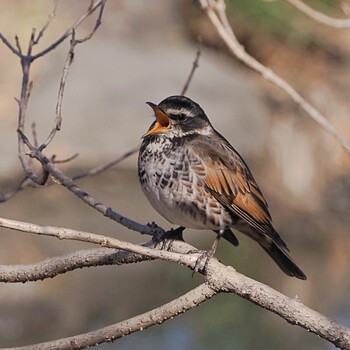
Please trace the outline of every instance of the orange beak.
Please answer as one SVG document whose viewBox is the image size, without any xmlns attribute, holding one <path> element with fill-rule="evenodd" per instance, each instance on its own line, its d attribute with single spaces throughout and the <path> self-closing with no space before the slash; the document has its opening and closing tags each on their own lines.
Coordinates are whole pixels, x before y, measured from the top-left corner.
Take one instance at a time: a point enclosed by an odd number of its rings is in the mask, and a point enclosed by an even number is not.
<svg viewBox="0 0 350 350">
<path fill-rule="evenodd" d="M 152 129 L 148 130 L 148 132 L 143 135 L 143 138 L 149 135 L 159 133 L 166 130 L 170 124 L 171 122 L 170 118 L 166 115 L 162 109 L 155 104 L 150 102 L 146 102 L 153 110 L 155 114 L 156 120 L 156 121 Z"/>
</svg>

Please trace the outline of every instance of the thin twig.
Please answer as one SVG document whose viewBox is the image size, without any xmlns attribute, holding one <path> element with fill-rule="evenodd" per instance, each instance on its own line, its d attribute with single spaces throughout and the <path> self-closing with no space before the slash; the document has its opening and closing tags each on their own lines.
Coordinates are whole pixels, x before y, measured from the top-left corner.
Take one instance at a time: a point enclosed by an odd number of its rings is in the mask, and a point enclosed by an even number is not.
<svg viewBox="0 0 350 350">
<path fill-rule="evenodd" d="M 22 58 L 22 54 L 19 49 L 19 47 L 17 51 L 16 48 L 0 33 L 0 39 L 15 55 L 21 58 Z M 16 42 L 17 46 L 19 44 L 18 37 L 15 37 Z"/>
<path fill-rule="evenodd" d="M 51 157 L 51 160 L 53 164 L 61 164 L 69 162 L 75 159 L 79 156 L 79 153 L 76 153 L 71 156 L 67 158 L 63 159 L 61 159 L 57 160 L 55 155 Z"/>
<path fill-rule="evenodd" d="M 0 195 L 0 203 L 5 202 L 12 198 L 14 196 L 19 192 L 25 188 L 33 183 L 27 176 L 20 181 L 14 189 L 9 192 Z"/>
<path fill-rule="evenodd" d="M 217 31 L 219 35 L 226 44 L 230 51 L 242 62 L 249 67 L 262 75 L 264 79 L 273 83 L 289 95 L 311 118 L 327 132 L 336 138 L 343 148 L 350 154 L 350 145 L 346 139 L 342 136 L 339 133 L 329 120 L 307 101 L 289 84 L 274 72 L 263 65 L 253 57 L 246 52 L 244 48 L 237 39 L 232 28 L 227 19 L 224 0 L 199 0 L 201 7 L 212 23 Z"/>
<path fill-rule="evenodd" d="M 49 15 L 46 22 L 42 28 L 39 32 L 37 36 L 34 40 L 33 44 L 35 45 L 39 43 L 40 39 L 43 37 L 44 33 L 53 20 L 56 16 L 57 9 L 59 1 L 60 0 L 53 0 L 53 9 L 51 13 Z"/>
<path fill-rule="evenodd" d="M 20 54 L 22 55 L 22 51 L 20 43 L 19 38 L 16 34 L 15 37 L 16 46 Z"/>
<path fill-rule="evenodd" d="M 102 17 L 106 1 L 107 0 L 103 0 L 100 6 L 100 10 L 97 19 L 96 19 L 94 28 L 91 30 L 89 34 L 84 37 L 80 39 L 77 39 L 77 43 L 82 43 L 86 41 L 91 39 L 91 38 L 97 30 L 101 24 L 102 22 Z M 90 6 L 92 9 L 93 5 L 93 0 Z"/>
<path fill-rule="evenodd" d="M 34 60 L 41 57 L 45 55 L 49 52 L 53 50 L 59 45 L 67 38 L 72 35 L 72 32 L 78 28 L 82 22 L 83 22 L 93 13 L 100 7 L 104 7 L 106 0 L 97 0 L 97 1 L 93 3 L 93 5 L 89 7 L 85 13 L 77 20 L 75 22 L 64 34 L 53 43 L 51 44 L 46 48 L 40 52 L 32 56 L 33 61 Z"/>
<path fill-rule="evenodd" d="M 165 231 L 156 225 L 154 226 L 142 225 L 114 211 L 109 207 L 98 201 L 75 184 L 72 179 L 67 176 L 59 169 L 55 167 L 53 163 L 38 150 L 33 147 L 26 136 L 22 132 L 18 131 L 23 140 L 23 141 L 31 151 L 31 156 L 39 161 L 42 165 L 43 169 L 52 175 L 56 182 L 65 187 L 84 202 L 94 209 L 101 213 L 105 216 L 119 223 L 128 228 L 143 234 L 154 235 L 163 235 Z"/>
<path fill-rule="evenodd" d="M 72 37 L 70 47 L 63 70 L 60 83 L 56 107 L 56 113 L 55 117 L 54 126 L 51 131 L 46 140 L 40 145 L 39 149 L 44 150 L 53 139 L 57 131 L 61 130 L 62 118 L 62 104 L 65 86 L 68 75 L 70 65 L 72 64 L 74 57 L 74 49 L 77 44 L 75 37 L 75 31 L 72 31 Z"/>
<path fill-rule="evenodd" d="M 65 86 L 68 75 L 70 65 L 73 63 L 74 57 L 74 49 L 77 44 L 83 43 L 88 40 L 91 39 L 101 24 L 102 22 L 102 17 L 105 4 L 105 0 L 103 0 L 100 6 L 100 10 L 94 26 L 90 33 L 83 38 L 79 39 L 76 39 L 75 32 L 75 28 L 72 29 L 71 36 L 71 42 L 65 65 L 64 66 L 59 89 L 56 107 L 56 114 L 54 126 L 50 133 L 45 141 L 39 148 L 41 150 L 45 149 L 55 136 L 56 132 L 60 130 L 62 122 L 62 104 Z M 93 2 L 89 8 L 89 9 L 94 7 Z"/>
<path fill-rule="evenodd" d="M 126 152 L 121 156 L 111 161 L 109 161 L 80 174 L 72 177 L 72 180 L 76 180 L 84 178 L 89 176 L 93 176 L 99 174 L 116 165 L 134 154 L 139 150 L 140 146 L 138 144 L 138 146 L 131 149 Z"/>
<path fill-rule="evenodd" d="M 34 60 L 42 56 L 52 50 L 68 36 L 72 34 L 72 42 L 61 81 L 56 111 L 55 125 L 45 142 L 38 148 L 44 149 L 52 140 L 55 135 L 56 131 L 60 129 L 62 119 L 61 114 L 61 107 L 64 87 L 68 72 L 68 67 L 73 58 L 73 50 L 77 42 L 74 37 L 75 29 L 89 16 L 97 9 L 100 8 L 100 11 L 94 27 L 88 36 L 82 40 L 82 42 L 88 40 L 95 33 L 101 22 L 105 0 L 99 0 L 92 3 L 87 10 L 59 40 L 38 54 L 32 55 L 33 46 L 39 41 L 47 27 L 51 22 L 50 15 L 47 24 L 43 28 L 36 39 L 35 35 L 37 31 L 33 28 L 28 45 L 27 55 L 24 55 L 18 51 L 2 36 L 0 37 L 5 44 L 15 53 L 21 58 L 22 74 L 23 72 L 20 99 L 18 101 L 19 108 L 18 125 L 18 152 L 21 163 L 26 175 L 35 183 L 39 185 L 45 185 L 47 178 L 47 173 L 43 170 L 38 174 L 35 173 L 28 159 L 24 145 L 24 133 L 27 107 L 30 94 L 32 88 L 32 84 L 29 79 L 31 64 Z M 54 15 L 56 10 L 57 5 L 56 3 L 52 14 Z M 20 50 L 19 42 L 17 38 L 16 42 Z"/>
<path fill-rule="evenodd" d="M 37 148 L 38 146 L 38 141 L 36 129 L 36 124 L 34 121 L 31 125 L 32 135 L 34 147 Z"/>
<path fill-rule="evenodd" d="M 334 18 L 324 14 L 314 9 L 300 0 L 283 0 L 288 3 L 297 9 L 311 18 L 323 24 L 337 28 L 342 29 L 350 28 L 350 19 Z"/>
<path fill-rule="evenodd" d="M 199 45 L 198 47 L 195 59 L 193 63 L 191 71 L 183 88 L 181 94 L 182 96 L 185 95 L 188 89 L 193 77 L 196 70 L 199 66 L 198 62 L 201 54 L 201 49 Z"/>
<path fill-rule="evenodd" d="M 125 160 L 140 150 L 138 145 L 137 147 L 133 148 L 126 152 L 121 156 L 111 161 L 106 162 L 98 166 L 92 168 L 87 171 L 72 177 L 73 182 L 74 181 L 91 176 L 97 175 L 107 170 Z M 0 194 L 0 203 L 5 202 L 12 198 L 19 192 L 25 188 L 29 186 L 34 187 L 39 187 L 33 181 L 26 177 L 20 181 L 18 185 L 12 190 L 6 193 Z M 54 164 L 60 164 L 69 162 L 76 158 L 80 154 L 76 153 L 70 157 L 63 159 L 57 160 L 55 155 L 51 157 L 51 162 Z M 54 183 L 52 182 L 46 183 L 46 185 L 50 186 Z"/>
</svg>

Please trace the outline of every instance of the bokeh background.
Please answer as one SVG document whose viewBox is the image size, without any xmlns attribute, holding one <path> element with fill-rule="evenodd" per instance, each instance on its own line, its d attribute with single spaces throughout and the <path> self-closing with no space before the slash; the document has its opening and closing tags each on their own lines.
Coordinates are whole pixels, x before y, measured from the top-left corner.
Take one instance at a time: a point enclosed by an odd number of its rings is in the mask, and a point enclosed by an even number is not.
<svg viewBox="0 0 350 350">
<path fill-rule="evenodd" d="M 202 42 L 202 53 L 197 71 L 187 94 L 202 106 L 215 126 L 244 156 L 268 200 L 275 225 L 290 247 L 292 255 L 308 276 L 305 282 L 286 277 L 255 243 L 241 235 L 238 250 L 222 241 L 216 254 L 224 263 L 232 265 L 240 272 L 267 284 L 291 297 L 298 296 L 304 304 L 350 327 L 350 235 L 350 158 L 332 137 L 323 131 L 286 95 L 235 60 L 228 54 L 208 21 L 192 3 L 184 0 L 120 1 L 107 1 L 102 25 L 91 40 L 77 47 L 75 60 L 70 70 L 63 103 L 63 126 L 46 152 L 64 159 L 78 152 L 79 158 L 61 167 L 71 176 L 116 157 L 137 144 L 152 121 L 152 113 L 144 101 L 158 102 L 167 96 L 180 93 L 192 66 L 199 37 Z M 0 288 L 0 346 L 7 347 L 51 340 L 93 330 L 149 310 L 182 294 L 200 283 L 201 278 L 174 264 L 158 261 L 135 265 L 92 268 L 74 271 L 47 281 L 22 284 L 2 284 Z M 249 52 L 288 81 L 327 116 L 346 138 L 350 141 L 350 30 L 337 30 L 317 24 L 281 1 L 230 0 L 228 9 L 238 36 Z M 164 324 L 124 338 L 113 344 L 103 344 L 100 349 L 253 349 L 333 349 L 332 345 L 233 295 L 219 295 L 197 308 Z M 142 242 L 145 238 L 106 219 L 58 185 L 36 189 L 28 188 L 0 206 L 0 216 L 45 225 L 69 227 L 108 235 L 133 242 Z M 2 43 L 0 49 L 0 190 L 6 194 L 23 176 L 17 154 L 17 107 L 14 97 L 19 96 L 22 72 L 18 61 Z M 139 187 L 137 176 L 137 157 L 133 156 L 116 167 L 98 176 L 79 181 L 79 185 L 98 199 L 115 210 L 142 223 L 154 221 L 166 228 L 171 227 L 148 204 Z M 59 82 L 69 44 L 67 42 L 34 63 L 31 76 L 34 85 L 27 113 L 28 125 L 36 123 L 39 140 L 43 140 L 52 128 Z M 92 246 L 76 242 L 61 241 L 1 229 L 0 264 L 26 264 Z M 32 27 L 41 28 L 53 4 L 46 0 L 1 0 L 0 5 L 0 31 L 13 42 L 16 33 L 25 48 Z M 43 48 L 61 35 L 84 10 L 90 1 L 61 0 L 57 15 L 37 49 Z M 201 249 L 208 249 L 214 237 L 212 233 L 186 230 L 185 240 Z M 330 15 L 340 16 L 336 0 L 307 1 Z M 88 20 L 77 32 L 78 37 L 87 33 L 94 21 Z"/>
</svg>

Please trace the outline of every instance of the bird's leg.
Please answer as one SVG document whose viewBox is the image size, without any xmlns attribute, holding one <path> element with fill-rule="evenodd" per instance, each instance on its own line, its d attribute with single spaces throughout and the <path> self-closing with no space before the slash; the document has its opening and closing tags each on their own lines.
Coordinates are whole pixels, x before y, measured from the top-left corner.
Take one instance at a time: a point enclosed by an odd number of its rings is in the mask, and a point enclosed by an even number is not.
<svg viewBox="0 0 350 350">
<path fill-rule="evenodd" d="M 210 260 L 214 255 L 216 251 L 219 242 L 224 232 L 224 230 L 217 230 L 219 231 L 214 231 L 218 234 L 217 235 L 210 249 L 201 254 L 197 260 L 192 274 L 193 277 L 194 273 L 198 272 L 201 270 L 201 266 L 204 261 L 204 266 L 202 270 L 202 271 L 206 271 L 208 264 Z"/>
<path fill-rule="evenodd" d="M 177 240 L 179 240 L 184 241 L 183 236 L 183 232 L 185 229 L 186 228 L 181 226 L 175 229 L 172 228 L 168 231 L 165 234 L 164 241 L 163 239 L 161 249 L 164 250 L 170 250 L 174 241 Z"/>
</svg>

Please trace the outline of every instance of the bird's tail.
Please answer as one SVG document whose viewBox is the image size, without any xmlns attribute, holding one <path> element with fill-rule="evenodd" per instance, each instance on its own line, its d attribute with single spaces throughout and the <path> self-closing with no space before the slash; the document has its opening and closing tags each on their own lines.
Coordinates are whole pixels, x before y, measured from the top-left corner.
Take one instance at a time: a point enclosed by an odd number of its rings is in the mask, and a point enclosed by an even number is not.
<svg viewBox="0 0 350 350">
<path fill-rule="evenodd" d="M 262 247 L 276 263 L 282 270 L 284 272 L 288 275 L 294 277 L 304 280 L 306 280 L 306 276 L 301 270 L 294 262 L 285 250 L 285 248 L 276 243 L 272 241 L 268 246 L 259 242 Z"/>
<path fill-rule="evenodd" d="M 285 243 L 279 235 L 271 225 L 269 228 L 269 233 L 267 234 L 261 232 L 254 229 L 249 225 L 243 224 L 239 229 L 239 230 L 258 242 L 261 247 L 265 250 L 281 269 L 281 270 L 289 276 L 295 277 L 306 281 L 306 276 L 301 270 L 294 262 L 288 254 L 289 250 Z"/>
<path fill-rule="evenodd" d="M 232 232 L 230 228 L 226 228 L 221 234 L 223 238 L 232 244 L 232 245 L 237 246 L 239 245 L 239 242 L 237 238 L 233 232 Z M 218 233 L 218 231 L 214 231 L 217 233 Z"/>
</svg>

